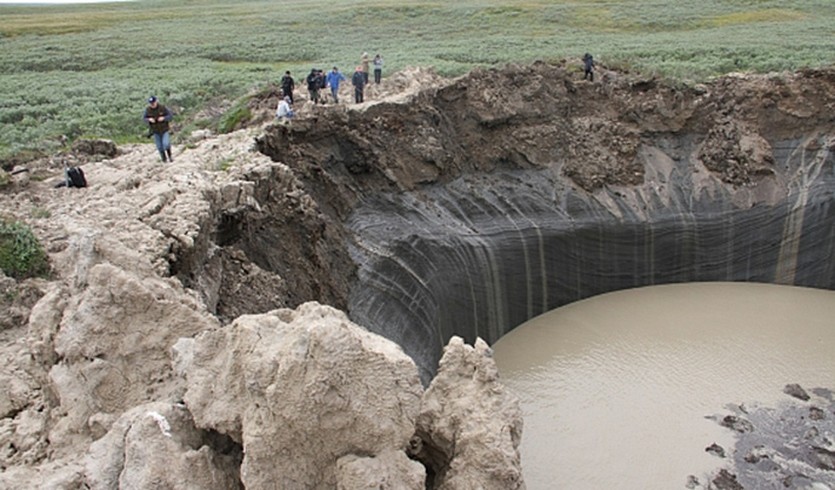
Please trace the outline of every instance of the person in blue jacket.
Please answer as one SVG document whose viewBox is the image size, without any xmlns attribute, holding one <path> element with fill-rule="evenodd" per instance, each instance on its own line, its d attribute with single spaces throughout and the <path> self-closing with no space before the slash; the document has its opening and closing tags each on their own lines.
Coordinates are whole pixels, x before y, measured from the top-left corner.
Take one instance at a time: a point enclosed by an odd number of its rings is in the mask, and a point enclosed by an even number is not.
<svg viewBox="0 0 835 490">
<path fill-rule="evenodd" d="M 339 85 L 341 81 L 345 81 L 346 79 L 343 74 L 339 72 L 338 68 L 334 66 L 331 72 L 329 72 L 326 78 L 328 86 L 330 86 L 332 95 L 335 103 L 338 103 L 338 95 Z"/>
<path fill-rule="evenodd" d="M 154 141 L 163 162 L 166 162 L 166 154 L 168 162 L 173 162 L 170 144 L 169 123 L 173 117 L 170 110 L 158 102 L 157 96 L 151 96 L 148 100 L 148 106 L 144 109 L 143 118 L 149 125 L 149 129 L 154 138 Z"/>
</svg>

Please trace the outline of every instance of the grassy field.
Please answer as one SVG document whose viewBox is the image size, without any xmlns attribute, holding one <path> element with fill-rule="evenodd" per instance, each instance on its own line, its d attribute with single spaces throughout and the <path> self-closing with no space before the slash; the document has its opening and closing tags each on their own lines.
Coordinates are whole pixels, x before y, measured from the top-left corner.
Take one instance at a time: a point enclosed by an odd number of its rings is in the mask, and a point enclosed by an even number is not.
<svg viewBox="0 0 835 490">
<path fill-rule="evenodd" d="M 230 101 L 278 79 L 284 70 L 291 70 L 298 81 L 314 66 L 325 68 L 336 65 L 349 74 L 362 52 L 381 53 L 385 61 L 384 75 L 409 65 L 434 66 L 440 74 L 459 75 L 477 66 L 579 57 L 588 51 L 604 64 L 627 67 L 686 80 L 698 80 L 732 71 L 776 71 L 835 64 L 835 2 L 831 0 L 703 0 L 695 3 L 676 0 L 509 0 L 457 0 L 453 2 L 386 0 L 292 0 L 288 1 L 142 0 L 136 2 L 91 5 L 30 7 L 0 5 L 0 160 L 31 151 L 54 151 L 77 137 L 107 137 L 120 142 L 140 140 L 145 131 L 140 116 L 150 93 L 160 96 L 164 103 L 177 109 L 177 119 L 195 128 L 216 123 L 194 117 L 201 108 L 213 105 L 227 107 Z"/>
</svg>

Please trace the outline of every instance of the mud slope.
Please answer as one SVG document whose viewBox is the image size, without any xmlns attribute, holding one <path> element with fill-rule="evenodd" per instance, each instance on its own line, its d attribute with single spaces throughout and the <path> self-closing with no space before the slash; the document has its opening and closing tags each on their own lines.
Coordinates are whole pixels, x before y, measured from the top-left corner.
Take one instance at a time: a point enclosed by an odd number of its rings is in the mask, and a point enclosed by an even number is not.
<svg viewBox="0 0 835 490">
<path fill-rule="evenodd" d="M 258 143 L 261 151 L 291 167 L 336 227 L 345 226 L 345 243 L 357 270 L 346 305 L 352 319 L 400 343 L 419 364 L 427 380 L 447 339 L 454 334 L 493 341 L 524 320 L 566 303 L 620 288 L 685 281 L 754 281 L 832 288 L 835 283 L 832 200 L 835 122 L 835 70 L 756 76 L 730 76 L 699 86 L 678 86 L 656 79 L 607 71 L 600 82 L 588 83 L 563 66 L 537 65 L 474 72 L 464 78 L 428 87 L 405 102 L 385 100 L 268 129 Z"/>
</svg>

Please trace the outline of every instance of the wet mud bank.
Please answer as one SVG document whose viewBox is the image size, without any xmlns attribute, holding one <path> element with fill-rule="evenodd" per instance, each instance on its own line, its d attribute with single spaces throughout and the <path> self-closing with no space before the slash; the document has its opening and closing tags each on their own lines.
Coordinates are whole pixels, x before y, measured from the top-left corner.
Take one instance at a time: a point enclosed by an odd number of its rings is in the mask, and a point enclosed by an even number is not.
<svg viewBox="0 0 835 490">
<path fill-rule="evenodd" d="M 728 406 L 730 414 L 714 416 L 716 422 L 736 435 L 736 445 L 728 455 L 723 447 L 714 444 L 704 449 L 723 459 L 727 457 L 731 469 L 723 469 L 715 474 L 701 480 L 695 476 L 689 476 L 687 488 L 714 488 L 720 490 L 729 490 L 749 488 L 781 488 L 794 489 L 831 487 L 835 482 L 835 442 L 831 439 L 835 425 L 835 403 L 832 391 L 825 388 L 815 388 L 811 390 L 812 396 L 798 384 L 788 384 L 783 391 L 797 400 L 780 403 L 776 407 L 735 405 Z"/>
<path fill-rule="evenodd" d="M 614 290 L 656 284 L 697 281 L 753 281 L 831 289 L 835 286 L 833 185 L 835 181 L 835 70 L 820 70 L 765 76 L 731 76 L 698 86 L 681 86 L 630 74 L 607 72 L 598 83 L 583 82 L 566 66 L 537 65 L 480 71 L 421 90 L 400 102 L 383 101 L 269 128 L 258 140 L 259 151 L 290 166 L 321 211 L 319 216 L 342 266 L 333 270 L 348 285 L 339 292 L 352 320 L 400 344 L 418 364 L 424 381 L 430 379 L 446 341 L 453 335 L 492 342 L 527 319 L 573 301 Z"/>
</svg>

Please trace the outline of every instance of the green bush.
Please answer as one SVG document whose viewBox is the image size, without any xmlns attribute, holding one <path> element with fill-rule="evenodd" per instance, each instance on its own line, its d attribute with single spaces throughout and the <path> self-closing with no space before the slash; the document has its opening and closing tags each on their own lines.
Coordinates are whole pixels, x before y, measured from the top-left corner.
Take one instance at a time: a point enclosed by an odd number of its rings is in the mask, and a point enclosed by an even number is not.
<svg viewBox="0 0 835 490">
<path fill-rule="evenodd" d="M 233 107 L 224 114 L 219 122 L 218 131 L 220 133 L 228 133 L 241 128 L 251 119 L 252 115 L 251 111 L 244 101 Z"/>
<path fill-rule="evenodd" d="M 0 220 L 0 269 L 8 276 L 16 278 L 23 278 L 46 275 L 49 271 L 49 265 L 47 256 L 43 248 L 29 227 L 19 222 L 11 222 Z"/>
</svg>

